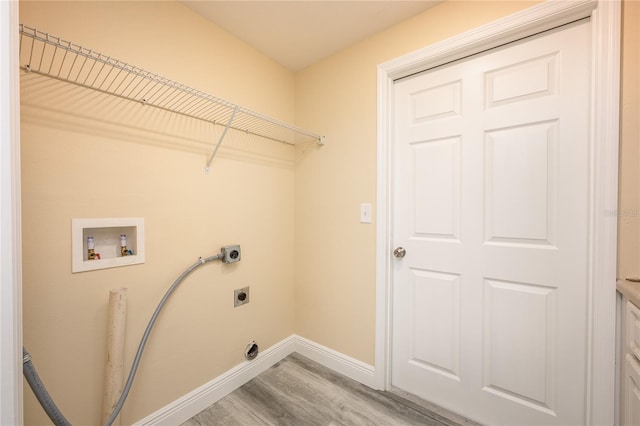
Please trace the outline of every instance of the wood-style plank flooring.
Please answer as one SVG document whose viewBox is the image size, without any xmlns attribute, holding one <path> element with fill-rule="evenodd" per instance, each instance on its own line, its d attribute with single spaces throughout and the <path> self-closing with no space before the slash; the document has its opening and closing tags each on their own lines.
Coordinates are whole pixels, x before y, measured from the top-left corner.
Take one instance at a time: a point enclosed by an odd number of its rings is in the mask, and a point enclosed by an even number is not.
<svg viewBox="0 0 640 426">
<path fill-rule="evenodd" d="M 379 425 L 383 426 L 410 425 L 445 426 L 474 425 L 471 421 L 433 406 L 431 411 L 422 404 L 406 400 L 393 393 L 376 391 L 320 365 L 298 354 L 292 354 L 249 382 L 186 422 L 181 426 L 228 425 L 246 426 L 253 425 L 331 426 L 344 425 Z"/>
</svg>

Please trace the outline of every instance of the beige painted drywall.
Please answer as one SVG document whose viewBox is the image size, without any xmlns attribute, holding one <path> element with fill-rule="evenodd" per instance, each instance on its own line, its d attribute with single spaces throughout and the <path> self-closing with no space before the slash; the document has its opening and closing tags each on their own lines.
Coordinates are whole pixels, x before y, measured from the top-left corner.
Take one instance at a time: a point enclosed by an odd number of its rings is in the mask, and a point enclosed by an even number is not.
<svg viewBox="0 0 640 426">
<path fill-rule="evenodd" d="M 618 277 L 622 279 L 630 277 L 638 277 L 640 273 L 640 109 L 639 105 L 640 99 L 640 28 L 640 1 L 626 0 L 623 4 L 623 22 L 622 37 L 621 116 L 620 131 L 621 137 L 620 150 L 618 230 Z"/>
<path fill-rule="evenodd" d="M 123 414 L 123 422 L 130 423 L 176 399 L 241 361 L 240 354 L 248 338 L 257 338 L 264 348 L 293 332 L 367 363 L 374 363 L 375 303 L 375 225 L 358 224 L 360 202 L 376 202 L 376 65 L 529 6 L 534 2 L 449 2 L 364 41 L 293 76 L 237 40 L 173 3 L 21 2 L 21 21 L 87 44 L 92 47 L 241 104 L 327 135 L 325 147 L 303 146 L 294 154 L 281 146 L 247 143 L 232 139 L 219 156 L 209 177 L 202 174 L 208 128 L 190 128 L 157 114 L 143 114 L 139 108 L 84 96 L 35 80 L 24 83 L 23 98 L 24 340 L 53 395 L 76 424 L 96 423 L 99 416 L 108 289 L 124 285 L 130 289 L 127 364 L 151 312 L 169 284 L 197 256 L 208 255 L 221 244 L 239 241 L 243 246 L 243 260 L 235 269 L 212 263 L 197 271 L 173 297 L 145 354 L 144 364 Z M 70 274 L 70 221 L 71 217 L 144 216 L 147 224 L 147 262 L 143 265 L 79 274 Z M 638 28 L 638 3 L 624 2 L 623 122 L 621 154 L 621 211 L 639 209 Z M 639 231 L 637 214 L 621 221 L 619 274 L 638 273 Z M 231 289 L 251 283 L 252 301 L 245 311 L 229 308 Z M 27 425 L 47 422 L 28 389 L 25 393 L 25 418 Z M 277 249 L 295 253 L 295 259 L 272 256 Z M 80 114 L 72 119 L 59 111 L 69 108 Z M 230 175 L 238 178 L 233 187 L 228 184 Z"/>
<path fill-rule="evenodd" d="M 203 173 L 207 155 L 211 152 L 212 129 L 134 104 L 66 86 L 31 74 L 22 79 L 22 169 L 24 342 L 49 390 L 72 424 L 100 424 L 108 297 L 110 288 L 128 287 L 128 309 L 125 367 L 129 368 L 146 324 L 160 299 L 176 277 L 199 258 L 216 254 L 223 244 L 242 244 L 242 261 L 236 265 L 206 264 L 185 280 L 162 312 L 144 353 L 143 362 L 122 415 L 122 424 L 132 424 L 244 361 L 244 347 L 254 338 L 263 350 L 294 333 L 293 288 L 293 257 L 276 255 L 294 252 L 294 149 L 274 142 L 229 138 L 207 174 Z M 184 83 L 291 123 L 294 117 L 294 75 L 176 2 L 26 2 L 20 3 L 20 21 Z M 146 228 L 146 261 L 143 265 L 71 274 L 71 218 L 144 217 Z M 25 424 L 32 425 L 49 423 L 29 389 L 25 387 Z M 233 289 L 250 285 L 250 304 L 233 309 Z"/>
<path fill-rule="evenodd" d="M 313 152 L 299 153 L 296 170 L 296 329 L 298 334 L 367 363 L 374 364 L 375 310 L 375 214 L 373 224 L 359 224 L 359 205 L 364 202 L 376 203 L 376 115 L 377 65 L 530 6 L 532 2 L 509 2 L 456 1 L 444 3 L 296 74 L 296 119 L 299 126 L 322 129 L 327 138 L 327 144 Z"/>
<path fill-rule="evenodd" d="M 358 224 L 360 202 L 375 202 L 376 190 L 376 65 L 530 6 L 534 3 L 516 2 L 453 1 L 445 3 L 306 69 L 296 74 L 296 119 L 299 126 L 321 128 L 329 142 L 315 152 L 299 154 L 296 171 L 296 329 L 298 334 L 371 364 L 374 360 L 375 304 L 375 216 L 373 225 Z M 618 277 L 640 275 L 640 115 L 639 108 L 640 2 L 628 0 L 623 3 L 623 40 L 619 225 L 618 257 Z"/>
</svg>

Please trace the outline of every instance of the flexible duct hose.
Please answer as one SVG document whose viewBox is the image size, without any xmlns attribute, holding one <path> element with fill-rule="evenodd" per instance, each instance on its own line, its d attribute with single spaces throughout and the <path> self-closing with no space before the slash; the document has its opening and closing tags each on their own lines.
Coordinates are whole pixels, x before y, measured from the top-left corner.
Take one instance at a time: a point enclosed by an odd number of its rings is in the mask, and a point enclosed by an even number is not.
<svg viewBox="0 0 640 426">
<path fill-rule="evenodd" d="M 152 329 L 161 311 L 169 297 L 174 291 L 189 274 L 200 266 L 210 261 L 219 260 L 223 258 L 225 254 L 220 254 L 199 260 L 187 269 L 178 277 L 167 291 L 156 308 L 147 326 L 140 342 L 127 380 L 120 397 L 110 416 L 107 420 L 104 426 L 111 426 L 123 407 L 133 383 L 143 352 Z M 23 347 L 23 373 L 29 385 L 46 413 L 56 426 L 69 426 L 71 425 L 59 410 L 40 379 L 32 362 L 29 354 Z"/>
<path fill-rule="evenodd" d="M 30 387 L 46 413 L 56 426 L 71 426 L 68 421 L 60 411 L 50 396 L 40 378 L 31 360 L 31 357 L 23 346 L 23 373 Z"/>
</svg>

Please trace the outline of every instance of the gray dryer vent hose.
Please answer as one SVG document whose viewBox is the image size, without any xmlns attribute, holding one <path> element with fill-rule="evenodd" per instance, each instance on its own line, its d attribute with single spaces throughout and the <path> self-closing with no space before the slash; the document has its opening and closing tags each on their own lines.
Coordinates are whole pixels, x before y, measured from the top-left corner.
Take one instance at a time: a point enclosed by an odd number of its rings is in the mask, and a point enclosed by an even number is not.
<svg viewBox="0 0 640 426">
<path fill-rule="evenodd" d="M 46 413 L 56 426 L 71 426 L 69 422 L 60 411 L 53 400 L 50 396 L 40 378 L 31 360 L 31 355 L 23 348 L 23 374 L 33 392 Z"/>
</svg>

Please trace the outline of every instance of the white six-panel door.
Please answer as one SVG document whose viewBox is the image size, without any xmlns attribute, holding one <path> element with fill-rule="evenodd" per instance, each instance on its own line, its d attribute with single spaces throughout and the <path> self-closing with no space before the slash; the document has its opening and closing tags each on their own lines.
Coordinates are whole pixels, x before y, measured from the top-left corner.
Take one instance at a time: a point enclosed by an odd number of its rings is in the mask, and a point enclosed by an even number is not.
<svg viewBox="0 0 640 426">
<path fill-rule="evenodd" d="M 406 249 L 406 257 L 394 260 L 392 332 L 392 385 L 486 424 L 568 425 L 585 423 L 587 357 L 588 179 L 589 173 L 590 23 L 583 21 L 396 82 L 394 90 L 393 243 Z"/>
</svg>

